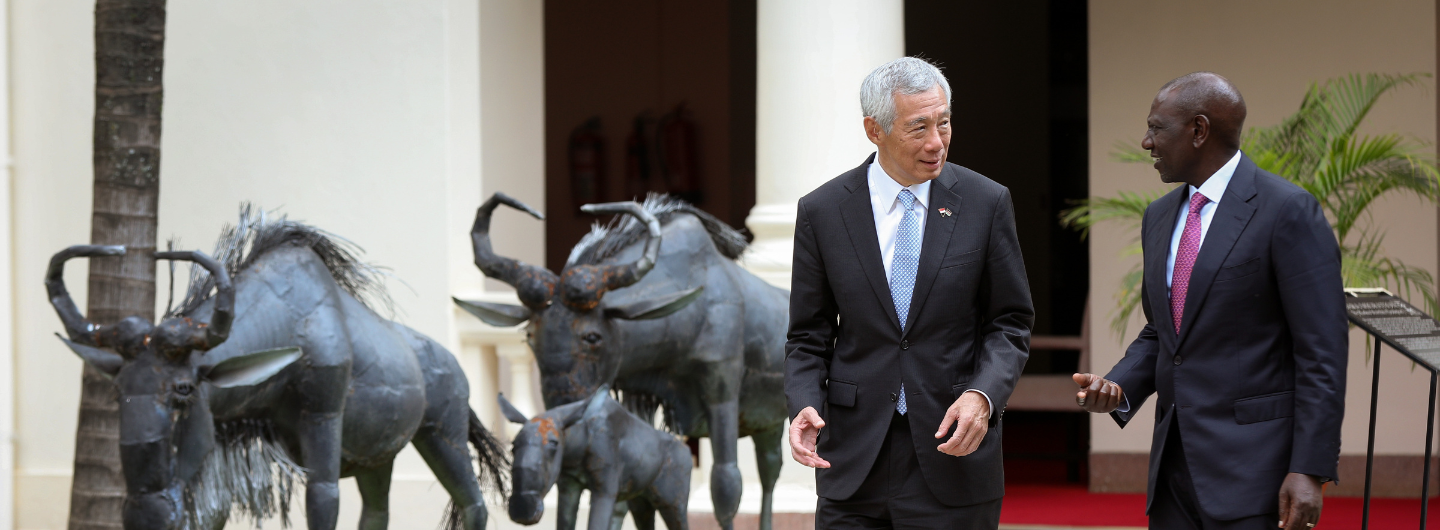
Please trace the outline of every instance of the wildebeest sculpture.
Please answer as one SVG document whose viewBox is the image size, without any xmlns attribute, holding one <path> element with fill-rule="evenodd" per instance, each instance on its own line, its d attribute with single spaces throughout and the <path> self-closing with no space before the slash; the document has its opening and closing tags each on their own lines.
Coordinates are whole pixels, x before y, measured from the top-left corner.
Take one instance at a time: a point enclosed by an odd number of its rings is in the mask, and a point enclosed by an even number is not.
<svg viewBox="0 0 1440 530">
<path fill-rule="evenodd" d="M 354 258 L 353 247 L 314 228 L 285 220 L 253 220 L 245 209 L 238 226 L 226 229 L 213 261 L 199 253 L 156 253 L 157 257 L 196 261 L 185 302 L 156 326 L 134 316 L 108 326 L 92 325 L 78 310 L 63 285 L 63 263 L 72 257 L 121 254 L 122 247 L 76 246 L 54 256 L 46 280 L 48 292 L 70 338 L 67 343 L 81 358 L 115 378 L 120 394 L 120 445 L 127 492 L 123 513 L 126 530 L 219 528 L 233 511 L 258 519 L 287 514 L 292 485 L 304 482 L 308 528 L 334 530 L 339 506 L 338 478 L 355 476 L 363 499 L 360 529 L 382 529 L 388 525 L 388 494 L 393 458 L 408 443 L 413 443 L 452 498 L 447 528 L 484 529 L 488 515 L 466 441 L 478 450 L 483 479 L 503 489 L 508 456 L 468 407 L 468 384 L 454 357 L 438 343 L 400 324 L 384 319 L 363 302 L 363 294 L 381 288 L 374 271 Z M 233 286 L 225 270 L 234 271 Z"/>
<path fill-rule="evenodd" d="M 747 244 L 739 232 L 683 201 L 653 195 L 643 204 L 586 205 L 589 213 L 627 213 L 606 226 L 597 226 L 577 244 L 560 274 L 493 253 L 489 236 L 491 216 L 500 203 L 543 218 L 537 211 L 499 192 L 480 206 L 472 230 L 475 263 L 485 275 L 515 287 L 523 306 L 455 300 L 463 307 L 491 325 L 512 326 L 527 321 L 528 343 L 536 356 L 546 407 L 552 408 L 588 397 L 605 383 L 621 391 L 627 407 L 644 411 L 663 405 L 669 429 L 681 435 L 711 438 L 713 461 L 710 484 L 715 515 L 722 528 L 730 528 L 740 500 L 742 484 L 737 461 L 737 437 L 752 436 L 763 488 L 761 526 L 770 529 L 773 488 L 782 464 L 781 442 L 786 414 L 783 387 L 783 364 L 789 294 L 764 282 L 735 263 Z"/>
<path fill-rule="evenodd" d="M 602 386 L 590 399 L 560 406 L 531 418 L 527 417 L 500 395 L 498 399 L 503 413 L 512 422 L 524 425 L 514 439 L 511 496 L 509 502 L 510 519 L 523 524 L 536 524 L 543 514 L 545 496 L 552 486 L 559 485 L 558 530 L 575 529 L 581 490 L 591 490 L 588 529 L 611 528 L 616 501 L 625 502 L 639 530 L 651 530 L 654 526 L 654 514 L 658 509 L 669 530 L 688 529 L 687 512 L 692 461 L 689 449 L 673 435 L 657 430 L 610 397 L 608 386 Z"/>
</svg>

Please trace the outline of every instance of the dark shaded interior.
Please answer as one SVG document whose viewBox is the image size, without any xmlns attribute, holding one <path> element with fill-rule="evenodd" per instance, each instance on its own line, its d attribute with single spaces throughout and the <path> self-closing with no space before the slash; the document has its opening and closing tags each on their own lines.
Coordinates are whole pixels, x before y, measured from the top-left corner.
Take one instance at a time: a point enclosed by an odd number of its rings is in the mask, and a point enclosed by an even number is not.
<svg viewBox="0 0 1440 530">
<path fill-rule="evenodd" d="M 1087 3 L 1061 0 L 1019 0 L 1012 2 L 953 2 L 942 0 L 906 0 L 905 5 L 906 54 L 924 56 L 940 65 L 951 82 L 954 122 L 950 161 L 973 169 L 1010 188 L 1015 208 L 1017 227 L 1037 315 L 1035 335 L 1080 336 L 1088 290 L 1088 246 L 1076 232 L 1058 225 L 1059 213 L 1088 194 Z M 1071 482 L 1083 480 L 1083 456 L 1088 444 L 1088 426 L 1082 413 L 1007 411 L 1005 446 L 1008 470 L 1015 460 L 1016 472 L 1049 462 L 1068 468 L 1064 475 Z M 1078 370 L 1079 352 L 1034 350 L 1025 370 L 1025 374 L 1068 374 Z M 1075 436 L 1079 423 L 1086 424 L 1084 436 Z M 1026 472 L 1023 476 L 1049 476 Z"/>
<path fill-rule="evenodd" d="M 667 2 L 660 0 L 618 0 L 609 2 L 547 1 L 544 7 L 546 208 L 547 267 L 559 271 L 571 249 L 596 219 L 577 210 L 583 203 L 641 199 L 649 192 L 673 192 L 740 229 L 755 200 L 755 106 L 756 0 L 732 0 L 720 2 Z"/>
</svg>

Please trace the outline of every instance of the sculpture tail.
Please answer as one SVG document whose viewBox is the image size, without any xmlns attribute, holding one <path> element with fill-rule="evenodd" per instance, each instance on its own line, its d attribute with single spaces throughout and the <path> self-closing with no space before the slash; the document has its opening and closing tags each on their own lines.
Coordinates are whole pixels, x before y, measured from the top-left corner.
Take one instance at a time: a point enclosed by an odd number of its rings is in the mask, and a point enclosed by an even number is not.
<svg viewBox="0 0 1440 530">
<path fill-rule="evenodd" d="M 472 408 L 469 412 L 468 440 L 476 451 L 478 462 L 477 479 L 489 502 L 499 506 L 505 506 L 508 499 L 509 472 L 511 463 L 508 455 L 499 441 L 487 430 Z M 443 530 L 464 530 L 464 510 L 452 500 L 447 504 L 446 513 L 439 526 Z"/>
<path fill-rule="evenodd" d="M 472 409 L 469 416 L 468 440 L 476 450 L 478 461 L 478 478 L 482 490 L 497 492 L 502 499 L 508 499 L 508 491 L 511 460 L 503 446 L 485 427 Z"/>
</svg>

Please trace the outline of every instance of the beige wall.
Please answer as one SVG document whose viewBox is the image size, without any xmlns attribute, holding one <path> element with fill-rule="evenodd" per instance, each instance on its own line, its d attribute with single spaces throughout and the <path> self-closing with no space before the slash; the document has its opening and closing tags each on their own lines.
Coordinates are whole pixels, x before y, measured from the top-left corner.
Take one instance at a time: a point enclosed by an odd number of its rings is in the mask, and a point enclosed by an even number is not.
<svg viewBox="0 0 1440 530">
<path fill-rule="evenodd" d="M 472 379 L 472 403 L 488 425 L 497 426 L 495 352 L 475 338 L 485 330 L 455 313 L 450 295 L 483 290 L 483 279 L 471 262 L 467 229 L 483 194 L 500 188 L 535 204 L 543 204 L 539 94 L 525 88 L 539 86 L 539 6 L 513 0 L 419 0 L 313 1 L 258 0 L 243 2 L 171 2 L 168 11 L 159 234 L 178 237 L 184 247 L 210 250 L 222 224 L 234 222 L 238 203 L 248 200 L 348 238 L 366 250 L 365 260 L 391 268 L 390 290 L 401 321 L 451 347 Z M 11 80 L 15 161 L 14 200 L 8 204 L 13 221 L 14 347 L 16 439 L 15 513 L 0 514 L 19 528 L 64 528 L 66 520 L 81 363 L 52 336 L 60 325 L 46 302 L 40 281 L 49 255 L 66 245 L 87 241 L 89 232 L 91 123 L 93 108 L 93 0 L 22 0 L 10 3 Z M 435 525 L 448 499 L 423 462 L 408 448 L 397 461 L 391 498 L 392 520 L 402 527 Z M 543 225 L 534 222 L 496 237 L 497 247 L 508 253 L 543 262 Z M 360 504 L 351 481 L 343 481 L 341 527 L 355 526 Z M 66 279 L 83 308 L 86 267 L 80 262 L 68 269 Z M 481 115 L 482 100 L 512 102 L 503 112 Z"/>
<path fill-rule="evenodd" d="M 1233 0 L 1203 3 L 1122 1 L 1090 2 L 1090 195 L 1110 196 L 1121 190 L 1166 190 L 1149 166 L 1116 163 L 1108 155 L 1116 141 L 1139 142 L 1150 102 L 1161 83 L 1191 71 L 1210 70 L 1229 77 L 1245 95 L 1249 111 L 1248 126 L 1270 126 L 1295 110 L 1308 83 L 1356 72 L 1435 72 L 1436 3 L 1428 0 L 1374 1 L 1359 9 L 1355 3 L 1337 0 L 1252 2 Z M 1392 352 L 1383 355 L 1377 454 L 1419 454 L 1423 449 L 1428 374 Z M 1091 234 L 1093 368 L 1102 373 L 1115 363 L 1143 321 L 1135 319 L 1123 341 L 1109 330 L 1108 322 L 1120 276 L 1137 258 L 1119 258 L 1119 252 L 1138 232 L 1107 224 Z M 1393 197 L 1374 205 L 1371 226 L 1388 230 L 1384 252 L 1413 266 L 1436 272 L 1436 209 L 1411 198 Z M 1368 119 L 1367 131 L 1402 132 L 1427 142 L 1434 140 L 1437 120 L 1432 80 L 1425 89 L 1405 88 L 1384 99 Z M 1342 452 L 1364 455 L 1371 376 L 1360 332 L 1352 333 Z M 1108 417 L 1093 417 L 1092 448 L 1094 452 L 1148 452 L 1153 421 L 1153 404 L 1122 432 Z"/>
</svg>

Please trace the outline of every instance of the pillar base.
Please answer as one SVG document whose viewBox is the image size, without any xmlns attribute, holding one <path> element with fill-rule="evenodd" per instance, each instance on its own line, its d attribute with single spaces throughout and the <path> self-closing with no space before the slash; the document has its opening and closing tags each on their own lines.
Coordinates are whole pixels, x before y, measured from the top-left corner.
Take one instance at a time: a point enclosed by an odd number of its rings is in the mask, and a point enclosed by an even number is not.
<svg viewBox="0 0 1440 530">
<path fill-rule="evenodd" d="M 784 289 L 789 289 L 791 285 L 791 263 L 793 256 L 793 241 L 797 208 L 795 204 L 762 204 L 754 207 L 746 221 L 747 226 L 755 238 L 740 262 L 745 268 L 771 284 Z"/>
</svg>

